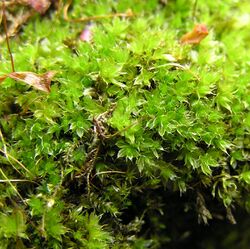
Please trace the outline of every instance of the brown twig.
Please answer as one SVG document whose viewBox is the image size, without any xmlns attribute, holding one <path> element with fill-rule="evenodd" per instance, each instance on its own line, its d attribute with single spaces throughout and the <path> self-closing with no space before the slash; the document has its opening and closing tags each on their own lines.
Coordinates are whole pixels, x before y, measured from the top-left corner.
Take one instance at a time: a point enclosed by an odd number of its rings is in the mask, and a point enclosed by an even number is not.
<svg viewBox="0 0 250 249">
<path fill-rule="evenodd" d="M 93 149 L 89 152 L 88 153 L 85 161 L 83 167 L 77 175 L 75 175 L 75 178 L 81 178 L 81 177 L 86 175 L 87 185 L 87 192 L 89 196 L 90 190 L 90 176 L 94 167 L 96 161 L 99 154 L 100 148 L 99 140 L 98 139 L 97 144 Z"/>
<path fill-rule="evenodd" d="M 10 47 L 8 34 L 7 29 L 7 23 L 5 11 L 5 1 L 3 0 L 2 8 L 3 12 L 2 11 L 4 29 L 6 40 L 8 50 L 11 62 L 12 70 L 12 72 L 15 72 L 14 62 Z"/>
<path fill-rule="evenodd" d="M 68 0 L 65 6 L 64 7 L 63 11 L 64 15 L 64 19 L 67 21 L 72 22 L 86 22 L 94 20 L 104 19 L 106 18 L 123 17 L 130 17 L 134 16 L 134 14 L 131 9 L 129 9 L 124 13 L 118 13 L 110 14 L 95 16 L 86 17 L 78 18 L 73 19 L 69 18 L 68 14 L 68 10 L 72 2 L 72 0 Z"/>
</svg>

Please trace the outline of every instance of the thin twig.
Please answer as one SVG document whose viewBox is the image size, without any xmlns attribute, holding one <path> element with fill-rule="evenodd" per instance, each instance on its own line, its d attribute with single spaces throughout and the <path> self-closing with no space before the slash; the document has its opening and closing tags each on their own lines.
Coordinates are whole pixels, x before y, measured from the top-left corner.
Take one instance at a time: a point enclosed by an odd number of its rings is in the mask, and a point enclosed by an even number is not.
<svg viewBox="0 0 250 249">
<path fill-rule="evenodd" d="M 23 202 L 26 206 L 26 204 L 25 201 L 20 194 L 16 188 L 8 178 L 5 174 L 1 168 L 0 167 L 0 172 L 2 175 L 6 180 L 6 183 L 7 181 L 10 185 L 12 187 L 19 197 Z"/>
<path fill-rule="evenodd" d="M 94 174 L 93 178 L 98 175 L 107 174 L 126 174 L 126 172 L 120 171 L 101 171 L 103 172 L 99 172 L 95 174 Z"/>
<path fill-rule="evenodd" d="M 90 193 L 90 176 L 94 167 L 96 161 L 99 154 L 100 146 L 100 141 L 99 139 L 96 141 L 97 145 L 88 153 L 87 158 L 83 166 L 83 169 L 81 169 L 80 174 L 76 175 L 75 178 L 79 178 L 85 175 L 86 175 L 87 186 L 87 190 L 88 196 Z"/>
<path fill-rule="evenodd" d="M 4 153 L 0 148 L 0 152 L 2 152 L 5 156 L 10 164 L 16 171 L 17 172 L 21 175 L 23 174 L 15 167 L 15 164 L 14 166 L 10 160 L 9 161 L 8 154 L 4 154 Z"/>
<path fill-rule="evenodd" d="M 5 156 L 7 159 L 15 169 L 16 170 L 21 174 L 13 165 L 10 161 L 9 159 L 12 159 L 14 161 L 20 166 L 27 172 L 31 175 L 33 174 L 22 164 L 22 163 L 12 156 L 7 152 L 6 153 L 1 149 L 0 148 L 0 152 L 2 152 Z"/>
<path fill-rule="evenodd" d="M 1 129 L 0 130 L 0 138 L 2 141 L 4 150 L 0 149 L 0 153 L 1 151 L 5 156 L 9 162 L 18 173 L 21 174 L 21 173 L 11 162 L 9 158 L 10 158 L 18 164 L 25 170 L 29 173 L 32 174 L 24 165 L 8 153 L 6 143 L 3 135 Z"/>
<path fill-rule="evenodd" d="M 5 140 L 2 133 L 1 128 L 0 131 L 0 138 L 2 141 L 4 150 L 3 153 L 6 154 L 7 152 L 7 148 Z M 6 155 L 7 159 L 8 159 L 8 158 Z"/>
<path fill-rule="evenodd" d="M 20 179 L 10 179 L 6 180 L 0 179 L 0 183 L 13 182 L 29 182 L 34 183 L 38 185 L 38 183 L 30 180 Z"/>
<path fill-rule="evenodd" d="M 1 130 L 0 128 L 0 139 L 2 140 L 3 146 L 4 149 L 2 149 L 4 150 L 0 149 L 0 153 L 1 151 L 5 156 L 9 162 L 14 168 L 17 172 L 21 174 L 11 162 L 10 159 L 11 159 L 15 162 L 20 166 L 27 172 L 31 175 L 33 174 L 20 162 L 15 158 L 9 154 L 7 150 L 7 146 Z"/>
<path fill-rule="evenodd" d="M 3 149 L 4 150 L 0 149 L 0 152 L 2 152 L 8 161 L 15 170 L 21 175 L 22 175 L 20 171 L 13 165 L 9 159 L 9 155 L 7 151 L 7 148 L 5 140 L 2 133 L 1 128 L 0 130 L 0 138 L 2 141 L 3 145 Z"/>
<path fill-rule="evenodd" d="M 65 6 L 64 7 L 63 11 L 64 15 L 64 19 L 67 21 L 72 22 L 87 22 L 92 20 L 96 20 L 108 18 L 121 17 L 130 17 L 134 16 L 133 12 L 130 9 L 128 10 L 124 13 L 118 13 L 110 14 L 95 16 L 86 17 L 78 18 L 73 19 L 69 18 L 68 14 L 68 10 L 72 2 L 72 0 L 68 0 Z"/>
<path fill-rule="evenodd" d="M 0 25 L 2 22 L 2 17 L 3 15 L 2 14 L 4 13 L 0 12 Z"/>
<path fill-rule="evenodd" d="M 5 11 L 5 0 L 3 0 L 2 8 L 3 10 L 2 14 L 3 16 L 4 31 L 5 33 L 7 46 L 11 62 L 12 72 L 15 72 L 14 62 L 10 47 L 8 34 L 7 29 L 7 23 Z"/>
</svg>

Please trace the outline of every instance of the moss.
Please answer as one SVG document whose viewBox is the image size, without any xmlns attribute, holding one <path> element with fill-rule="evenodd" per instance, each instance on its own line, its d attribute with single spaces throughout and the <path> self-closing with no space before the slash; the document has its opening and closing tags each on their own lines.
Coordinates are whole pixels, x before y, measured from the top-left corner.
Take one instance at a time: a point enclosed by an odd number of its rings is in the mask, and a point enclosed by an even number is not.
<svg viewBox="0 0 250 249">
<path fill-rule="evenodd" d="M 112 12 L 126 12 L 129 7 L 136 15 L 131 18 L 100 19 L 92 24 L 93 39 L 91 43 L 82 42 L 78 36 L 86 24 L 68 22 L 52 11 L 45 16 L 35 16 L 11 42 L 16 71 L 28 71 L 43 73 L 52 70 L 57 72 L 52 83 L 50 95 L 37 91 L 24 84 L 8 79 L 1 83 L 0 105 L 1 149 L 0 159 L 2 184 L 0 191 L 0 240 L 1 248 L 140 248 L 179 248 L 185 243 L 191 243 L 193 234 L 197 234 L 198 221 L 215 224 L 217 217 L 234 222 L 233 213 L 238 210 L 250 210 L 249 186 L 250 182 L 249 153 L 249 28 L 245 19 L 249 17 L 250 4 L 246 1 L 220 1 L 218 7 L 216 2 L 198 1 L 196 7 L 188 1 L 169 1 L 165 6 L 156 1 L 106 1 L 74 2 L 69 14 L 73 19 L 87 15 L 100 15 Z M 198 46 L 182 45 L 178 42 L 182 35 L 192 29 L 195 22 L 208 24 L 209 34 Z M 222 244 L 207 238 L 195 244 L 196 248 L 210 248 L 209 244 L 230 248 L 230 238 L 224 235 Z M 7 50 L 2 49 L 0 69 L 2 73 L 10 72 L 10 62 Z M 240 249 L 248 248 L 243 241 Z M 250 237 L 246 231 L 244 240 Z M 197 225 L 188 225 L 190 221 Z"/>
</svg>

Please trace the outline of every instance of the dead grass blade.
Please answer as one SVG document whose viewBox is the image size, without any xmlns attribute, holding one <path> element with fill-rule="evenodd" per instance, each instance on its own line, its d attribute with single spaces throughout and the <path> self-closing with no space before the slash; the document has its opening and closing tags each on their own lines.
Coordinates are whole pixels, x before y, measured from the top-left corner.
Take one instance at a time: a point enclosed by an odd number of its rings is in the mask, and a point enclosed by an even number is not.
<svg viewBox="0 0 250 249">
<path fill-rule="evenodd" d="M 72 22 L 85 22 L 102 19 L 118 17 L 130 17 L 134 16 L 134 14 L 131 9 L 129 9 L 124 13 L 117 13 L 102 15 L 86 17 L 78 18 L 71 19 L 68 15 L 68 10 L 72 2 L 72 0 L 68 0 L 65 6 L 64 7 L 63 11 L 64 15 L 64 19 L 67 21 Z"/>
</svg>

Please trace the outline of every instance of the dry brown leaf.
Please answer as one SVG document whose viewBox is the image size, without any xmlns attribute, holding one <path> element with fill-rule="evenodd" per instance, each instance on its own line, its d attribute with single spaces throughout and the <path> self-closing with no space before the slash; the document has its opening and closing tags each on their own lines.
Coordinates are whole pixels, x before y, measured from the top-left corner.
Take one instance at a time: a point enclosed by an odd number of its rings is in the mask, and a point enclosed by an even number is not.
<svg viewBox="0 0 250 249">
<path fill-rule="evenodd" d="M 1 75 L 3 76 L 0 76 L 0 83 L 1 83 L 9 76 L 5 75 Z"/>
<path fill-rule="evenodd" d="M 6 79 L 8 77 L 18 81 L 20 81 L 32 86 L 36 89 L 49 93 L 50 91 L 50 87 L 51 81 L 54 76 L 57 73 L 53 71 L 49 71 L 45 73 L 40 75 L 32 72 L 13 72 L 6 75 L 0 76 L 0 83 Z"/>
<path fill-rule="evenodd" d="M 208 34 L 209 33 L 207 28 L 205 24 L 196 24 L 192 31 L 187 33 L 181 37 L 180 42 L 183 44 L 199 44 Z"/>
</svg>

